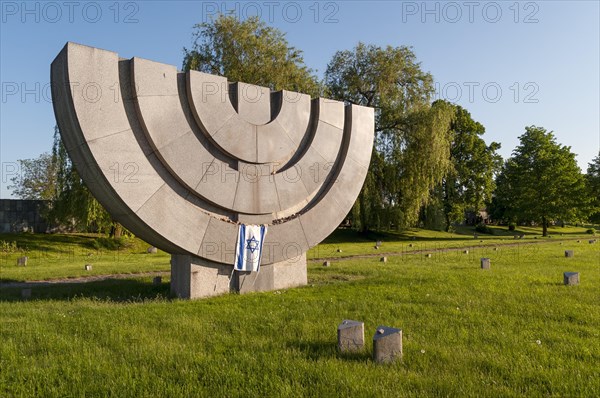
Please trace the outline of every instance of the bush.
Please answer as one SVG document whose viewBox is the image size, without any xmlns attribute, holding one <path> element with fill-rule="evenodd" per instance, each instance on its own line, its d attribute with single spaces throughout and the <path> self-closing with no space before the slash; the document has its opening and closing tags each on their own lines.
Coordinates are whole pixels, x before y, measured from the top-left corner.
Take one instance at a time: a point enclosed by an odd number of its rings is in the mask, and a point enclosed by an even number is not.
<svg viewBox="0 0 600 398">
<path fill-rule="evenodd" d="M 14 241 L 8 241 L 0 240 L 0 252 L 9 254 L 17 252 L 22 251 L 18 246 L 16 242 Z"/>
<path fill-rule="evenodd" d="M 590 234 L 595 234 L 595 233 L 594 229 L 589 229 L 585 231 L 587 232 L 585 233 Z"/>
<path fill-rule="evenodd" d="M 511 224 L 508 225 L 508 230 L 511 231 L 515 231 L 516 227 L 516 225 L 511 223 Z"/>
<path fill-rule="evenodd" d="M 491 228 L 484 224 L 478 224 L 475 228 L 476 231 L 480 233 L 488 234 L 493 235 L 494 233 L 494 232 Z"/>
<path fill-rule="evenodd" d="M 118 238 L 112 238 L 106 237 L 96 238 L 93 243 L 94 249 L 99 250 L 103 249 L 108 250 L 117 250 L 130 247 L 134 244 L 128 237 L 124 236 Z"/>
</svg>

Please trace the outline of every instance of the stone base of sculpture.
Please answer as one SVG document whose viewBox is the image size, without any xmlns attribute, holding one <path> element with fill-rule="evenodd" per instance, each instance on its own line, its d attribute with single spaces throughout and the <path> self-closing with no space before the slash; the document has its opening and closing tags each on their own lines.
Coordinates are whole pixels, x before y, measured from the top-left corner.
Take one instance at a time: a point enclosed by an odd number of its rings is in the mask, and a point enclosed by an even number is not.
<svg viewBox="0 0 600 398">
<path fill-rule="evenodd" d="M 260 272 L 232 272 L 234 266 L 210 261 L 195 256 L 175 254 L 171 256 L 171 294 L 179 298 L 193 299 L 219 295 L 232 291 L 242 293 L 275 290 L 307 285 L 306 254 L 304 253 L 297 257 L 273 264 L 261 265 Z"/>
</svg>

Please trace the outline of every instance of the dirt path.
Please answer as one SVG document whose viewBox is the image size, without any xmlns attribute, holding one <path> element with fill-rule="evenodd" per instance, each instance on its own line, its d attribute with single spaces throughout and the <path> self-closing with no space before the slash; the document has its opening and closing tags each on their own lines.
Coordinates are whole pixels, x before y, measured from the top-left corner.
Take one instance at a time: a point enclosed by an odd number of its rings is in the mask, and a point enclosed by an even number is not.
<svg viewBox="0 0 600 398">
<path fill-rule="evenodd" d="M 378 252 L 371 254 L 353 255 L 337 257 L 326 257 L 309 259 L 308 262 L 335 261 L 345 261 L 355 259 L 380 257 L 383 256 L 399 256 L 424 253 L 449 252 L 481 248 L 504 247 L 514 247 L 526 245 L 530 245 L 580 240 L 584 240 L 581 238 L 572 238 L 570 239 L 558 239 L 550 241 L 546 240 L 509 243 L 505 244 L 486 244 L 433 249 L 418 249 L 400 252 Z M 25 288 L 64 284 L 73 284 L 103 281 L 113 279 L 122 279 L 153 276 L 160 276 L 169 275 L 171 271 L 157 271 L 151 272 L 123 274 L 101 275 L 67 278 L 34 281 L 18 282 L 0 283 L 0 289 L 9 288 Z"/>
</svg>

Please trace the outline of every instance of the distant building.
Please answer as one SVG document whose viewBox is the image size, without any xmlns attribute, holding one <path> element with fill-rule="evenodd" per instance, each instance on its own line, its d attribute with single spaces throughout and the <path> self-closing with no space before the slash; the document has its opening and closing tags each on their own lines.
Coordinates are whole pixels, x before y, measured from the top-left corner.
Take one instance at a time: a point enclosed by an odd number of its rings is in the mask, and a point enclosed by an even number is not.
<svg viewBox="0 0 600 398">
<path fill-rule="evenodd" d="M 46 232 L 48 225 L 43 215 L 50 202 L 45 200 L 32 200 L 10 199 L 0 199 L 0 233 L 8 233 L 31 232 L 42 233 Z"/>
</svg>

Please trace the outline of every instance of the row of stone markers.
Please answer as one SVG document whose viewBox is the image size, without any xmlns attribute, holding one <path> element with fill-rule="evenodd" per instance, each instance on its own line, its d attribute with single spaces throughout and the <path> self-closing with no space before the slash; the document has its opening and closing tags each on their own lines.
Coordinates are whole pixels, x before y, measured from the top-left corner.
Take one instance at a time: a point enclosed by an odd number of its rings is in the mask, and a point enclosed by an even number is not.
<svg viewBox="0 0 600 398">
<path fill-rule="evenodd" d="M 571 286 L 580 284 L 579 283 L 579 273 L 577 272 L 564 272 L 563 275 L 563 281 L 564 285 Z M 574 251 L 572 250 L 565 250 L 564 254 L 566 258 L 573 258 L 574 256 Z M 595 243 L 595 241 L 590 240 L 589 242 L 590 244 Z"/>
<path fill-rule="evenodd" d="M 402 359 L 403 352 L 402 349 L 402 330 L 395 328 L 384 326 L 378 326 L 373 337 L 373 360 L 377 363 L 390 363 Z M 359 321 L 349 320 L 345 320 L 337 327 L 338 347 L 339 351 L 344 353 L 349 352 L 359 352 L 364 350 L 365 341 L 364 336 L 364 323 Z"/>
</svg>

